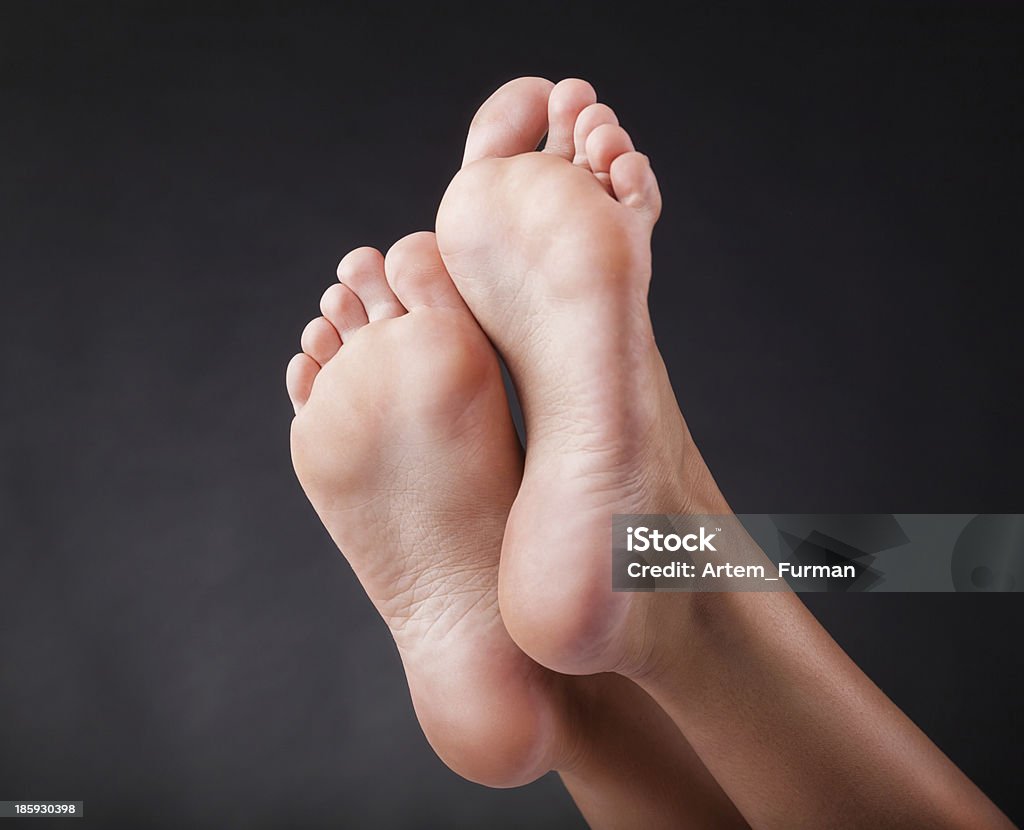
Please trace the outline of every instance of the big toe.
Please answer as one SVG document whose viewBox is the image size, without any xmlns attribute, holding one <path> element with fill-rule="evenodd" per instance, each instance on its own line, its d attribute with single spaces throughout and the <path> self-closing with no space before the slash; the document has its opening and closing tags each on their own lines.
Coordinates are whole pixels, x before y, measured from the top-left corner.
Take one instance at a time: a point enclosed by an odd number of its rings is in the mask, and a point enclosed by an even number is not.
<svg viewBox="0 0 1024 830">
<path fill-rule="evenodd" d="M 535 150 L 548 130 L 548 100 L 554 84 L 540 77 L 524 77 L 506 83 L 490 96 L 481 106 L 474 117 L 469 130 L 463 162 L 463 166 L 485 158 L 508 157 Z"/>
<path fill-rule="evenodd" d="M 418 232 L 402 238 L 391 247 L 387 253 L 384 267 L 388 283 L 401 303 L 411 311 L 419 307 L 467 309 L 443 263 L 437 244 L 435 234 L 430 232 Z"/>
</svg>

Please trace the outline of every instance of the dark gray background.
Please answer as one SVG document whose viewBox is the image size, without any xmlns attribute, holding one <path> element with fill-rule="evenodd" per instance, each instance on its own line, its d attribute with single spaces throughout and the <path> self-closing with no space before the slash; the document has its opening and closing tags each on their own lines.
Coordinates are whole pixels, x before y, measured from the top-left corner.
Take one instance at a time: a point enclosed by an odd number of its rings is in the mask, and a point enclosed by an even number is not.
<svg viewBox="0 0 1024 830">
<path fill-rule="evenodd" d="M 465 127 L 477 103 L 497 84 L 522 73 L 590 78 L 653 159 L 667 203 L 656 237 L 652 301 L 658 336 L 691 427 L 734 508 L 745 511 L 1021 511 L 1020 376 L 1022 7 L 1005 4 L 776 12 L 685 8 L 678 24 L 631 5 L 486 6 L 474 16 L 438 8 L 267 5 L 43 3 L 5 4 L 0 22 L 0 248 L 3 393 L 0 501 L 0 798 L 80 798 L 97 826 L 395 827 L 574 826 L 573 807 L 554 781 L 500 793 L 462 782 L 435 760 L 417 728 L 391 639 L 309 509 L 289 467 L 283 369 L 340 256 L 355 245 L 380 245 L 432 224 L 433 210 L 459 159 Z M 805 596 L 806 601 L 854 658 L 1011 816 L 1024 818 L 1021 757 L 1024 607 L 1017 596 Z"/>
</svg>

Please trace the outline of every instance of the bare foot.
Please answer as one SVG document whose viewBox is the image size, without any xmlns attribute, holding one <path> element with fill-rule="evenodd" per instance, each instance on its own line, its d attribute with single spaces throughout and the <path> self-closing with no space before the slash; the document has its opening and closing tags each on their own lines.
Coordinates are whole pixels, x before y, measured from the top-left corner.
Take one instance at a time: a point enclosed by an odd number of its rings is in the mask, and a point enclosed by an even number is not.
<svg viewBox="0 0 1024 830">
<path fill-rule="evenodd" d="M 340 283 L 329 287 L 321 302 L 322 315 L 308 325 L 302 336 L 303 351 L 289 364 L 287 386 L 297 412 L 291 435 L 295 470 L 311 502 L 388 625 L 399 648 L 421 726 L 440 757 L 461 776 L 492 786 L 515 786 L 556 768 L 593 827 L 741 827 L 744 821 L 663 710 L 632 682 L 614 674 L 572 678 L 549 671 L 527 657 L 510 638 L 498 613 L 498 556 L 507 516 L 522 476 L 522 452 L 514 431 L 495 352 L 458 295 L 442 263 L 432 234 L 420 233 L 399 241 L 385 258 L 371 248 L 353 251 L 339 265 Z"/>
<path fill-rule="evenodd" d="M 496 355 L 457 292 L 443 266 L 432 234 L 420 233 L 402 239 L 386 255 L 365 247 L 348 254 L 338 267 L 340 282 L 328 288 L 321 302 L 322 315 L 307 325 L 302 337 L 303 351 L 289 365 L 287 386 L 297 412 L 292 431 L 292 454 L 297 475 L 314 507 L 388 625 L 399 648 L 419 720 L 436 752 L 461 776 L 497 787 L 529 781 L 552 768 L 561 749 L 556 745 L 557 697 L 552 690 L 552 675 L 527 658 L 508 637 L 498 613 L 496 583 L 501 534 L 521 473 L 521 450 L 512 424 Z"/>
<path fill-rule="evenodd" d="M 599 103 L 589 83 L 565 80 L 551 90 L 544 80 L 527 78 L 506 84 L 481 107 L 469 132 L 465 165 L 448 188 L 437 217 L 437 238 L 446 266 L 464 299 L 509 366 L 522 401 L 528 441 L 524 482 L 511 512 L 503 547 L 500 590 L 502 614 L 513 638 L 534 658 L 556 670 L 574 673 L 602 671 L 641 672 L 647 656 L 641 618 L 644 595 L 611 593 L 611 514 L 728 511 L 685 426 L 654 339 L 646 302 L 651 270 L 650 238 L 662 204 L 653 172 L 609 107 Z M 548 138 L 544 152 L 531 152 L 546 131 Z"/>
<path fill-rule="evenodd" d="M 645 298 L 651 273 L 650 234 L 661 207 L 656 182 L 647 162 L 585 82 L 520 79 L 501 88 L 480 110 L 470 130 L 464 167 L 451 183 L 437 216 L 438 245 L 458 290 L 509 366 L 523 404 L 528 443 L 523 485 L 510 513 L 499 573 L 499 599 L 507 629 L 523 650 L 548 667 L 571 673 L 615 671 L 635 679 L 671 717 L 743 815 L 757 827 L 1010 827 L 1004 816 L 853 664 L 792 593 L 612 593 L 611 588 L 611 516 L 615 513 L 729 513 L 681 418 L 652 334 Z M 546 151 L 531 152 L 547 131 Z M 810 701 L 822 717 L 808 716 Z"/>
</svg>

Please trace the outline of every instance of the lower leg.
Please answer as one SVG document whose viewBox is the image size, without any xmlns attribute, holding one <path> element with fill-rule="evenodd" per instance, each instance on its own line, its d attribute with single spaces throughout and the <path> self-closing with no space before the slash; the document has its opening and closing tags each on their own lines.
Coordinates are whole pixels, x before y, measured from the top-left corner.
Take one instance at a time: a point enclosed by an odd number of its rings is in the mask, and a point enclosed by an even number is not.
<svg viewBox="0 0 1024 830">
<path fill-rule="evenodd" d="M 749 826 L 664 711 L 637 685 L 619 675 L 604 674 L 578 678 L 573 685 L 573 700 L 580 738 L 571 761 L 560 769 L 561 778 L 591 827 L 596 828 L 728 828 L 743 828 Z"/>
<path fill-rule="evenodd" d="M 686 736 L 719 783 L 752 826 L 771 828 L 866 827 L 1011 828 L 1009 821 L 939 749 L 864 675 L 791 592 L 745 593 L 646 594 L 644 629 L 659 632 L 644 667 L 633 678 L 661 705 Z"/>
</svg>

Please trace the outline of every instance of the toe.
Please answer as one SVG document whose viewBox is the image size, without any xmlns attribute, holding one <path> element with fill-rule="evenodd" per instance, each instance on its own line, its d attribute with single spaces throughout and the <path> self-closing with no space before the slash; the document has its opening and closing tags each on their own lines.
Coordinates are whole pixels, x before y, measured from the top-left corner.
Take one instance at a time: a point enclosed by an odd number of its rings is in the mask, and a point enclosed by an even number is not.
<svg viewBox="0 0 1024 830">
<path fill-rule="evenodd" d="M 618 125 L 618 120 L 613 110 L 605 104 L 598 103 L 588 106 L 579 114 L 574 127 L 574 146 L 575 152 L 574 163 L 584 167 L 589 167 L 586 149 L 586 143 L 589 136 L 597 127 L 605 124 Z"/>
<path fill-rule="evenodd" d="M 344 343 L 357 330 L 368 323 L 367 314 L 359 298 L 351 288 L 341 283 L 335 283 L 326 290 L 321 299 L 320 308 L 323 316 L 333 324 Z"/>
<path fill-rule="evenodd" d="M 627 152 L 615 158 L 610 167 L 610 181 L 616 197 L 621 203 L 644 214 L 653 225 L 660 214 L 662 201 L 657 181 L 647 157 L 640 152 Z"/>
<path fill-rule="evenodd" d="M 301 353 L 295 355 L 289 363 L 286 372 L 286 388 L 296 414 L 309 399 L 314 380 L 321 367 L 309 355 Z"/>
<path fill-rule="evenodd" d="M 364 247 L 355 250 L 346 255 L 339 264 L 337 271 L 340 282 L 352 290 L 362 303 L 369 322 L 401 316 L 405 311 L 389 286 L 385 277 L 383 255 L 375 249 Z"/>
<path fill-rule="evenodd" d="M 462 166 L 484 158 L 507 157 L 533 151 L 537 148 L 547 129 L 547 103 L 553 84 L 544 78 L 526 77 L 508 82 L 491 95 L 478 110 L 470 127 Z"/>
<path fill-rule="evenodd" d="M 465 304 L 450 277 L 439 252 L 434 232 L 418 232 L 405 237 L 394 244 L 388 252 L 385 261 L 385 271 L 388 282 L 403 305 L 410 310 L 422 306 L 466 309 Z"/>
<path fill-rule="evenodd" d="M 580 79 L 567 79 L 558 83 L 551 92 L 548 102 L 548 134 L 545 146 L 545 152 L 553 153 L 571 161 L 575 155 L 574 132 L 575 125 L 581 112 L 596 101 L 596 93 L 590 84 Z"/>
<path fill-rule="evenodd" d="M 301 343 L 302 351 L 310 357 L 321 367 L 327 363 L 337 352 L 341 346 L 341 339 L 334 325 L 322 316 L 309 321 L 301 336 Z"/>
<path fill-rule="evenodd" d="M 620 126 L 609 124 L 602 124 L 592 131 L 586 141 L 586 153 L 591 170 L 596 174 L 609 173 L 613 161 L 623 154 L 634 150 L 633 144 L 627 132 Z"/>
</svg>

